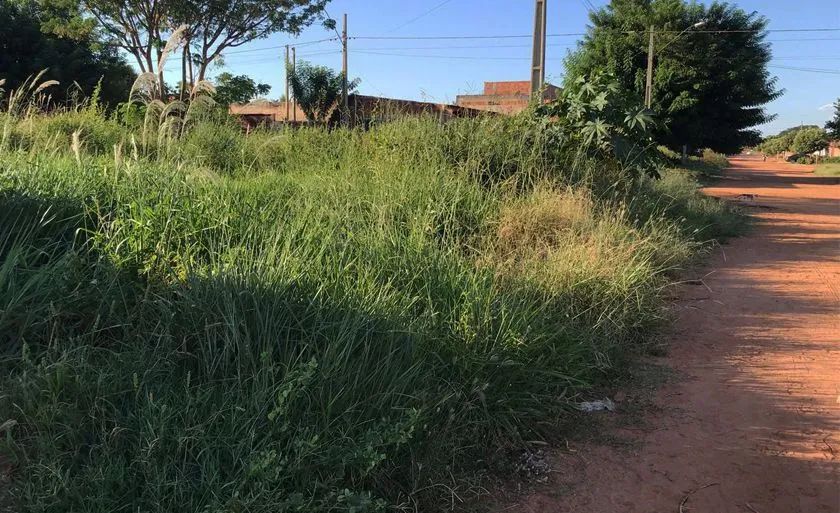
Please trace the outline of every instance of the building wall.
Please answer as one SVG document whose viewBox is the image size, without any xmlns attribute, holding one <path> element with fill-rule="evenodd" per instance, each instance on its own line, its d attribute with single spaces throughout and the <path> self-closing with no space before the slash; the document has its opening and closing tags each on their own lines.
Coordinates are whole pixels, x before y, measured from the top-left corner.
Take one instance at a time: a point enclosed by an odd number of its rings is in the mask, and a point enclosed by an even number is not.
<svg viewBox="0 0 840 513">
<path fill-rule="evenodd" d="M 462 95 L 457 97 L 456 103 L 460 106 L 469 108 L 509 115 L 518 113 L 526 109 L 530 101 L 530 95 Z"/>
<path fill-rule="evenodd" d="M 481 110 L 509 115 L 519 113 L 528 107 L 530 100 L 530 89 L 531 85 L 529 81 L 504 81 L 502 82 L 485 82 L 483 94 L 477 95 L 459 95 L 456 100 L 457 105 Z M 543 93 L 543 101 L 548 102 L 556 99 L 560 91 L 559 87 L 547 84 Z"/>
<path fill-rule="evenodd" d="M 353 94 L 348 99 L 351 117 L 354 124 L 368 124 L 377 120 L 393 119 L 404 115 L 433 115 L 445 120 L 457 117 L 474 117 L 485 113 L 484 111 L 463 106 L 404 100 Z M 295 110 L 289 105 L 289 113 L 287 117 L 287 102 L 256 102 L 245 104 L 232 104 L 229 108 L 229 113 L 238 116 L 244 127 L 251 129 L 261 124 L 290 123 L 305 124 L 311 122 L 299 107 Z M 338 112 L 333 110 L 332 121 L 337 121 Z"/>
</svg>

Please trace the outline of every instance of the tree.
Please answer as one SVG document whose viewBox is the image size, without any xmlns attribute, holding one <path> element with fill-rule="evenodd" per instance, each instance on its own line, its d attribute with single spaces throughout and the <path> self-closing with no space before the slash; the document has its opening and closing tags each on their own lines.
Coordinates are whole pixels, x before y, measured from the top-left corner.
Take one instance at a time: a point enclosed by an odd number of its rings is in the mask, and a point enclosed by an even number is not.
<svg viewBox="0 0 840 513">
<path fill-rule="evenodd" d="M 21 0 L 13 2 L 0 1 L 0 78 L 6 79 L 6 89 L 14 89 L 27 78 L 47 69 L 41 80 L 56 80 L 60 84 L 49 91 L 55 101 L 66 101 L 74 95 L 90 95 L 99 85 L 99 99 L 106 104 L 113 105 L 127 99 L 135 74 L 129 65 L 120 57 L 115 48 L 106 46 L 91 25 L 84 22 L 79 13 L 71 4 L 49 6 L 33 0 Z"/>
<path fill-rule="evenodd" d="M 281 32 L 296 34 L 320 19 L 329 30 L 335 29 L 335 21 L 324 17 L 326 4 L 331 0 L 169 0 L 178 3 L 173 10 L 177 24 L 183 23 L 188 26 L 187 35 L 190 45 L 195 51 L 195 60 L 198 65 L 197 80 L 205 79 L 208 66 L 227 49 L 234 48 L 255 40 L 265 38 L 274 33 Z"/>
<path fill-rule="evenodd" d="M 781 95 L 767 69 L 771 56 L 769 45 L 765 42 L 767 19 L 754 13 L 747 13 L 727 3 L 714 2 L 707 6 L 678 0 L 612 0 L 607 6 L 591 14 L 592 25 L 576 51 L 567 60 L 567 84 L 580 77 L 606 71 L 617 77 L 623 86 L 641 95 L 645 88 L 649 27 L 654 25 L 655 51 L 652 109 L 658 118 L 657 140 L 678 151 L 684 143 L 693 149 L 706 147 L 725 153 L 737 152 L 741 147 L 758 143 L 761 137 L 754 127 L 774 119 L 762 107 Z M 706 22 L 701 30 L 682 31 L 702 21 Z"/>
<path fill-rule="evenodd" d="M 334 28 L 334 21 L 324 18 L 324 10 L 328 0 L 77 0 L 97 22 L 99 28 L 110 37 L 112 43 L 123 49 L 133 56 L 140 70 L 145 73 L 155 73 L 163 84 L 161 64 L 167 40 L 175 41 L 182 50 L 182 84 L 205 80 L 208 67 L 227 50 L 278 32 L 296 33 L 320 19 L 330 28 Z M 53 3 L 66 2 L 74 0 L 44 0 Z M 171 38 L 174 31 L 179 31 L 179 38 Z M 193 63 L 197 66 L 197 73 L 192 72 Z"/>
<path fill-rule="evenodd" d="M 267 84 L 258 84 L 252 79 L 245 75 L 233 75 L 227 72 L 219 74 L 216 78 L 216 91 L 214 97 L 215 101 L 219 104 L 225 106 L 235 103 L 245 103 L 257 97 L 267 94 L 270 90 L 271 86 Z"/>
<path fill-rule="evenodd" d="M 341 95 L 344 74 L 335 72 L 328 67 L 313 65 L 305 61 L 301 61 L 296 64 L 295 72 L 287 71 L 295 100 L 306 115 L 309 120 L 324 123 L 330 120 L 337 111 L 336 107 Z M 360 82 L 359 78 L 348 83 L 348 93 L 354 92 Z"/>
<path fill-rule="evenodd" d="M 776 135 L 765 138 L 763 142 L 758 147 L 759 151 L 772 155 L 779 154 L 788 151 L 795 153 L 794 146 L 794 141 L 798 133 L 803 130 L 819 129 L 818 125 L 800 125 L 783 130 Z"/>
<path fill-rule="evenodd" d="M 835 139 L 840 139 L 840 97 L 834 102 L 834 117 L 826 123 L 825 128 L 827 132 L 828 137 Z"/>
<path fill-rule="evenodd" d="M 805 128 L 796 132 L 791 148 L 794 153 L 801 154 L 808 154 L 825 149 L 828 145 L 828 140 L 826 132 L 822 128 L 815 127 L 811 128 Z"/>
</svg>

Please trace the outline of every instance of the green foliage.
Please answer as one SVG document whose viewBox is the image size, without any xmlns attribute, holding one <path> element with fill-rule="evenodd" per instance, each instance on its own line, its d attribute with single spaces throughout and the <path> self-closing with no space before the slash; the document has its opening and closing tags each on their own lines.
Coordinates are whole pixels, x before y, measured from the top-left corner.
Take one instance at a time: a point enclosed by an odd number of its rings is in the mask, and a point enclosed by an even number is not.
<svg viewBox="0 0 840 513">
<path fill-rule="evenodd" d="M 52 151 L 69 148 L 72 140 L 73 134 L 77 133 L 81 143 L 88 152 L 98 155 L 110 155 L 114 150 L 114 146 L 125 143 L 129 134 L 127 130 L 117 122 L 106 118 L 94 109 L 75 109 L 43 116 L 34 116 L 21 121 L 16 128 L 19 143 L 30 149 Z"/>
<path fill-rule="evenodd" d="M 83 3 L 87 20 L 93 19 L 97 30 L 132 56 L 141 72 L 158 74 L 163 72 L 159 62 L 160 51 L 169 45 L 169 52 L 182 47 L 182 57 L 195 65 L 195 77 L 187 75 L 186 66 L 182 67 L 181 84 L 205 81 L 208 66 L 222 60 L 224 51 L 281 31 L 295 35 L 318 20 L 324 20 L 324 9 L 330 0 L 222 0 L 209 2 L 196 0 L 136 0 L 128 2 L 124 0 L 85 0 Z M 63 4 L 68 0 L 43 0 L 47 3 Z M 158 92 L 156 99 L 162 99 L 163 95 Z M 177 33 L 175 41 L 172 36 Z"/>
<path fill-rule="evenodd" d="M 643 174 L 655 175 L 657 171 L 657 154 L 650 138 L 654 124 L 649 112 L 641 104 L 640 99 L 624 90 L 614 78 L 608 75 L 595 75 L 591 77 L 580 77 L 565 87 L 556 101 L 537 108 L 537 113 L 550 119 L 550 129 L 557 145 L 564 148 L 577 149 L 575 160 L 594 160 L 604 163 L 612 162 L 620 169 L 629 171 L 634 177 Z"/>
<path fill-rule="evenodd" d="M 771 56 L 769 47 L 765 42 L 767 20 L 756 13 L 747 13 L 733 5 L 715 1 L 709 5 L 679 0 L 615 0 L 591 14 L 591 27 L 580 46 L 567 60 L 567 85 L 581 77 L 607 71 L 617 77 L 623 87 L 640 95 L 644 93 L 649 29 L 652 24 L 656 32 L 652 109 L 657 115 L 656 141 L 678 151 L 686 143 L 690 149 L 709 148 L 722 153 L 736 153 L 744 146 L 758 143 L 759 135 L 753 128 L 772 119 L 761 107 L 781 95 L 767 69 Z M 704 31 L 724 30 L 731 31 L 725 38 L 714 33 L 682 31 L 702 21 Z"/>
<path fill-rule="evenodd" d="M 814 129 L 819 130 L 819 127 L 815 125 L 803 125 L 786 129 L 774 136 L 767 137 L 758 145 L 757 149 L 762 152 L 769 155 L 776 155 L 785 152 L 797 152 L 794 148 L 794 141 L 796 137 L 801 130 L 810 130 Z"/>
<path fill-rule="evenodd" d="M 726 156 L 707 148 L 702 151 L 701 156 L 701 160 L 722 170 L 723 169 L 728 168 L 730 164 Z"/>
<path fill-rule="evenodd" d="M 834 103 L 834 114 L 832 119 L 826 122 L 825 129 L 827 133 L 828 137 L 835 139 L 840 139 L 840 97 Z"/>
<path fill-rule="evenodd" d="M 330 30 L 334 30 L 334 21 L 325 18 L 325 9 L 330 0 L 296 0 L 292 2 L 288 0 L 225 0 L 210 2 L 199 0 L 179 0 L 172 3 L 169 13 L 170 22 L 175 26 L 183 24 L 187 26 L 187 38 L 192 48 L 198 67 L 197 78 L 203 81 L 208 66 L 228 48 L 240 46 L 248 42 L 266 38 L 275 33 L 281 32 L 296 35 L 317 21 L 322 21 Z"/>
<path fill-rule="evenodd" d="M 325 66 L 314 65 L 305 61 L 299 61 L 292 72 L 291 65 L 287 70 L 295 100 L 310 121 L 325 123 L 336 117 L 338 109 L 336 108 L 341 97 L 344 77 L 342 73 L 338 73 Z M 348 94 L 354 92 L 360 82 L 359 78 L 348 82 Z"/>
<path fill-rule="evenodd" d="M 104 46 L 96 33 L 86 29 L 77 6 L 59 9 L 48 2 L 37 2 L 33 0 L 0 1 L 0 77 L 6 80 L 5 89 L 10 90 L 19 88 L 27 78 L 46 70 L 42 80 L 57 80 L 61 86 L 50 89 L 51 100 L 60 103 L 69 103 L 91 95 L 98 85 L 100 99 L 106 106 L 114 106 L 127 96 L 135 74 L 114 49 Z"/>
<path fill-rule="evenodd" d="M 726 234 L 739 219 L 724 203 L 700 195 L 693 180 L 683 173 L 633 181 L 626 196 L 594 194 L 566 166 L 571 155 L 554 147 L 551 126 L 531 116 L 466 119 L 442 126 L 436 119 L 411 119 L 374 126 L 369 132 L 315 128 L 246 134 L 213 118 L 199 117 L 169 151 L 111 158 L 84 148 L 77 158 L 67 148 L 0 151 L 0 410 L 6 414 L 0 452 L 15 466 L 15 479 L 4 486 L 19 511 L 295 511 L 363 512 L 411 508 L 431 512 L 448 506 L 454 475 L 459 498 L 480 493 L 467 477 L 547 433 L 581 395 L 612 373 L 617 357 L 638 349 L 664 317 L 659 297 L 668 272 L 689 260 L 704 240 Z M 598 161 L 589 161 L 592 176 L 603 172 Z"/>
<path fill-rule="evenodd" d="M 828 145 L 828 141 L 826 133 L 822 128 L 804 128 L 801 130 L 797 131 L 790 149 L 796 153 L 804 154 L 811 153 L 825 149 Z"/>
<path fill-rule="evenodd" d="M 220 105 L 225 107 L 233 103 L 246 103 L 257 97 L 266 95 L 270 91 L 271 86 L 267 84 L 258 84 L 252 79 L 245 75 L 235 75 L 226 72 L 219 74 L 216 78 L 214 100 Z"/>
</svg>

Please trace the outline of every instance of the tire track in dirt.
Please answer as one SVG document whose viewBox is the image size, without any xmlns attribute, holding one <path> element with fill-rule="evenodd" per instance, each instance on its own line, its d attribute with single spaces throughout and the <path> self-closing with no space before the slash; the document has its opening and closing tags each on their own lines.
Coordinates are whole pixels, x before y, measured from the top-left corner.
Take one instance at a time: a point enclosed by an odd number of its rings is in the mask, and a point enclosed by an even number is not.
<svg viewBox="0 0 840 513">
<path fill-rule="evenodd" d="M 674 302 L 676 328 L 665 363 L 681 377 L 658 390 L 646 421 L 653 429 L 632 432 L 635 443 L 624 449 L 585 442 L 552 455 L 554 474 L 549 483 L 505 510 L 518 512 L 633 513 L 685 512 L 732 513 L 840 513 L 840 299 L 840 179 L 814 176 L 807 167 L 741 158 L 733 160 L 722 181 L 705 191 L 711 195 L 743 202 L 754 213 L 755 226 L 751 233 L 718 250 L 700 274 L 708 289 L 700 300 Z M 686 285 L 679 296 L 691 299 L 693 291 Z"/>
</svg>

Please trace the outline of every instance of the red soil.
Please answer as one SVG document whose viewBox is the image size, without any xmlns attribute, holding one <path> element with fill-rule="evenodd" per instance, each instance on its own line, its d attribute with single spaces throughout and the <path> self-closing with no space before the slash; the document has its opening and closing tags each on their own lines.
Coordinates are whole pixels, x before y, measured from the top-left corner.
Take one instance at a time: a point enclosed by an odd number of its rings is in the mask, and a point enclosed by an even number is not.
<svg viewBox="0 0 840 513">
<path fill-rule="evenodd" d="M 674 306 L 677 324 L 665 363 L 681 376 L 655 393 L 656 409 L 645 418 L 654 429 L 632 432 L 638 445 L 630 450 L 583 442 L 553 455 L 554 476 L 549 484 L 505 510 L 522 512 L 629 513 L 687 512 L 726 513 L 840 513 L 840 222 L 840 179 L 815 176 L 802 166 L 743 159 L 735 160 L 725 179 L 705 192 L 751 205 L 756 220 L 753 232 L 715 251 L 702 275 L 705 286 L 684 286 Z"/>
</svg>

